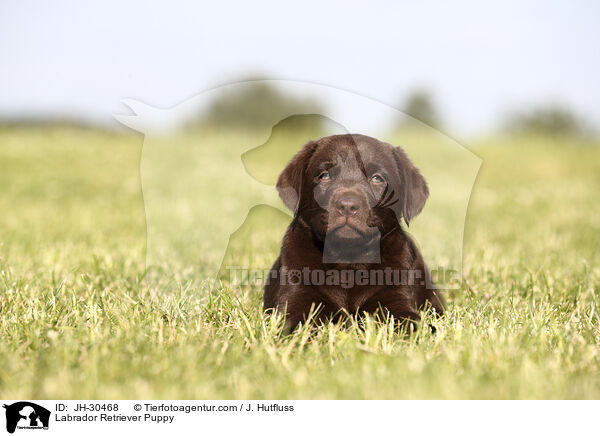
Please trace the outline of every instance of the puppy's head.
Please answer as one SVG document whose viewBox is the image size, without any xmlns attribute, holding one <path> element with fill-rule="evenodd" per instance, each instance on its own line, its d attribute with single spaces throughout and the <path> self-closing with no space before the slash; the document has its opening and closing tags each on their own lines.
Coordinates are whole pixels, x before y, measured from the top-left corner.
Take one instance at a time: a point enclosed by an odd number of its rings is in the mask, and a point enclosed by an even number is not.
<svg viewBox="0 0 600 436">
<path fill-rule="evenodd" d="M 423 177 L 402 149 L 367 136 L 346 134 L 330 136 L 309 142 L 293 157 L 279 177 L 277 187 L 282 200 L 295 214 L 310 225 L 315 235 L 321 240 L 328 239 L 341 244 L 357 246 L 366 245 L 398 226 L 398 222 L 402 217 L 407 224 L 421 211 L 428 196 L 428 187 Z"/>
</svg>

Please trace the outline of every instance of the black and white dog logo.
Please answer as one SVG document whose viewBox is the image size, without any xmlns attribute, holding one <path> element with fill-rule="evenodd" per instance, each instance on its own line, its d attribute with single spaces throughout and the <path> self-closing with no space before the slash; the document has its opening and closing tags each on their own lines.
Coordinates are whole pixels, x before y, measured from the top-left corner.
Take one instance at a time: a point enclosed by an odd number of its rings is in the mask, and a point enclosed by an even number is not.
<svg viewBox="0 0 600 436">
<path fill-rule="evenodd" d="M 48 429 L 50 416 L 51 412 L 45 408 L 34 403 L 25 401 L 21 401 L 8 405 L 2 405 L 6 410 L 6 430 L 10 433 L 14 433 L 16 429 Z"/>
</svg>

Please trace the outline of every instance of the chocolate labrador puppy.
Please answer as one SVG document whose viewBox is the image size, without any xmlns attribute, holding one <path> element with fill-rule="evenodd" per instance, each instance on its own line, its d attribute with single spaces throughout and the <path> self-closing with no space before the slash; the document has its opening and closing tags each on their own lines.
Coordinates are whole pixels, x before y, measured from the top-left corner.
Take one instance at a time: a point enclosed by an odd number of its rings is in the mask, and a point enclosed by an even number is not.
<svg viewBox="0 0 600 436">
<path fill-rule="evenodd" d="M 311 308 L 316 309 L 316 319 L 321 322 L 367 313 L 393 316 L 395 320 L 413 322 L 420 319 L 418 311 L 428 305 L 440 316 L 444 309 L 443 299 L 431 281 L 430 274 L 416 245 L 399 224 L 401 217 L 408 224 L 423 208 L 429 193 L 426 181 L 402 149 L 363 135 L 348 134 L 330 136 L 308 142 L 290 161 L 279 177 L 277 187 L 284 204 L 294 212 L 294 218 L 284 237 L 280 256 L 272 267 L 265 289 L 264 306 L 266 310 L 276 310 L 286 315 L 286 325 L 290 330 L 306 320 Z"/>
</svg>

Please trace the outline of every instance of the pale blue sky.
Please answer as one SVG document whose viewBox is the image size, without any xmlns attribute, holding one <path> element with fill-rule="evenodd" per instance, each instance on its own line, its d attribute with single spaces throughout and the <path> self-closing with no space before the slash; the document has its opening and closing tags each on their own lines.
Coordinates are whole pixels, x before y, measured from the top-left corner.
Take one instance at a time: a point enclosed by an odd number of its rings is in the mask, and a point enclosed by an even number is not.
<svg viewBox="0 0 600 436">
<path fill-rule="evenodd" d="M 3 0 L 0 4 L 0 116 L 76 116 L 110 122 L 113 113 L 124 111 L 119 101 L 128 96 L 162 108 L 174 105 L 204 90 L 249 75 L 262 78 L 298 80 L 339 87 L 398 107 L 407 91 L 422 85 L 432 89 L 447 125 L 444 131 L 458 136 L 481 133 L 497 125 L 505 112 L 547 102 L 564 103 L 596 125 L 600 127 L 600 3 L 591 1 L 529 2 L 512 0 L 493 3 L 470 1 L 444 2 L 325 2 L 303 1 L 301 6 L 285 6 L 284 2 L 266 1 L 209 3 L 136 1 L 35 1 Z"/>
</svg>

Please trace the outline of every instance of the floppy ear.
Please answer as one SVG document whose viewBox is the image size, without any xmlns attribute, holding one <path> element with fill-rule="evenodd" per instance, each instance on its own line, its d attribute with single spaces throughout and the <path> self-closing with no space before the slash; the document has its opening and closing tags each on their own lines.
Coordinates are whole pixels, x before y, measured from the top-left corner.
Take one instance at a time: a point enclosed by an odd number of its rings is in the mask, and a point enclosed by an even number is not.
<svg viewBox="0 0 600 436">
<path fill-rule="evenodd" d="M 415 217 L 421 212 L 429 195 L 429 190 L 426 182 L 419 170 L 412 162 L 402 148 L 398 147 L 393 147 L 393 152 L 398 168 L 402 184 L 400 195 L 400 205 L 402 215 L 407 225 Z"/>
<path fill-rule="evenodd" d="M 303 146 L 303 147 L 290 161 L 280 175 L 277 182 L 276 187 L 283 202 L 286 206 L 296 214 L 299 204 L 301 193 L 303 179 L 309 160 L 317 146 L 316 142 L 310 141 Z"/>
</svg>

